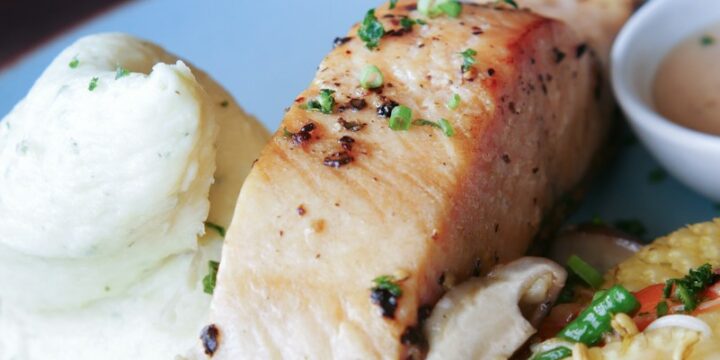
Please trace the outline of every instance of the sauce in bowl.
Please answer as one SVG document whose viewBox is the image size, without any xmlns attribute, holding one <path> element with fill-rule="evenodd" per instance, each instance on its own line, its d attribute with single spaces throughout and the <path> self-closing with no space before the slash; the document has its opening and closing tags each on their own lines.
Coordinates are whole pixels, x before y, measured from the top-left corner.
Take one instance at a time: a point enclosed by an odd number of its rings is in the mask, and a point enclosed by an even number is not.
<svg viewBox="0 0 720 360">
<path fill-rule="evenodd" d="M 672 121 L 689 128 L 711 134 L 720 135 L 720 23 L 702 32 L 689 37 L 674 47 L 661 63 L 655 78 L 653 93 L 655 106 L 658 112 Z"/>
</svg>

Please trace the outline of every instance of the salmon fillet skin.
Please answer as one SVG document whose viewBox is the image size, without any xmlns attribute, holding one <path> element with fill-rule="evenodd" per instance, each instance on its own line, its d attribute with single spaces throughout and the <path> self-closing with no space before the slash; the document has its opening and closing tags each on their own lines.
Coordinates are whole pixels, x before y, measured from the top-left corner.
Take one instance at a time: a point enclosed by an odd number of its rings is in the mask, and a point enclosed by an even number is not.
<svg viewBox="0 0 720 360">
<path fill-rule="evenodd" d="M 310 87 L 299 95 L 245 181 L 225 243 L 211 309 L 211 336 L 203 332 L 205 352 L 214 359 L 393 359 L 423 356 L 423 335 L 418 325 L 451 284 L 485 273 L 494 265 L 522 257 L 540 227 L 544 215 L 585 176 L 595 154 L 601 150 L 611 122 L 612 100 L 603 81 L 601 65 L 580 35 L 561 22 L 506 6 L 464 4 L 459 18 L 441 16 L 402 31 L 401 17 L 420 18 L 413 1 L 400 1 L 392 11 L 385 3 L 375 13 L 387 32 L 376 49 L 370 51 L 357 35 L 358 24 L 322 62 Z M 412 109 L 412 119 L 447 120 L 454 131 L 453 137 L 433 126 L 413 125 L 406 131 L 392 131 L 386 116 L 396 103 Z M 364 90 L 357 79 L 367 65 L 376 65 L 385 77 L 382 89 Z M 323 90 L 332 90 L 335 103 L 330 114 L 310 110 Z M 463 69 L 465 50 L 476 50 L 475 63 Z M 456 93 L 461 100 L 454 111 L 447 105 Z M 373 281 L 382 275 L 391 280 L 384 288 Z"/>
</svg>

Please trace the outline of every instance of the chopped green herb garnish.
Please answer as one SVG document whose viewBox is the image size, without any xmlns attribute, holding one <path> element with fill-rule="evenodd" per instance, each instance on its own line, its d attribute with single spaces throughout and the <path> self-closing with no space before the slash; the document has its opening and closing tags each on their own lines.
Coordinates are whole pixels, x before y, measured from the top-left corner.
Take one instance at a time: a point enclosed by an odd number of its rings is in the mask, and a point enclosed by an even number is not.
<svg viewBox="0 0 720 360">
<path fill-rule="evenodd" d="M 69 62 L 68 66 L 73 69 L 77 68 L 79 64 L 79 61 L 77 57 L 73 57 L 73 59 Z"/>
<path fill-rule="evenodd" d="M 438 123 L 443 132 L 447 137 L 451 137 L 455 135 L 454 129 L 450 123 L 446 119 L 442 118 L 438 121 Z"/>
<path fill-rule="evenodd" d="M 459 95 L 455 93 L 456 94 L 453 94 L 449 101 L 448 100 L 447 107 L 451 110 L 455 110 L 460 105 L 461 99 Z"/>
<path fill-rule="evenodd" d="M 202 280 L 204 292 L 211 295 L 214 293 L 214 289 L 216 285 L 217 275 L 219 268 L 219 262 L 210 260 L 208 263 L 208 273 Z"/>
<path fill-rule="evenodd" d="M 357 33 L 360 39 L 364 41 L 367 48 L 372 50 L 378 46 L 381 38 L 385 35 L 385 30 L 382 24 L 378 20 L 375 15 L 375 9 L 370 9 L 367 13 Z"/>
<path fill-rule="evenodd" d="M 661 182 L 665 180 L 668 176 L 667 172 L 664 169 L 660 168 L 656 168 L 651 171 L 648 175 L 648 181 L 652 184 L 656 184 Z"/>
<path fill-rule="evenodd" d="M 457 0 L 420 0 L 417 6 L 419 11 L 426 16 L 433 18 L 444 14 L 454 18 L 458 17 L 461 12 L 462 8 L 462 4 Z"/>
<path fill-rule="evenodd" d="M 398 0 L 390 0 L 389 7 L 389 9 L 394 9 L 396 7 L 397 3 Z"/>
<path fill-rule="evenodd" d="M 382 73 L 378 67 L 374 65 L 367 65 L 362 71 L 360 78 L 360 84 L 363 88 L 368 89 L 372 89 L 377 88 L 383 86 L 384 78 Z"/>
<path fill-rule="evenodd" d="M 496 0 L 496 5 L 499 5 L 504 3 L 509 5 L 516 9 L 519 9 L 519 7 L 515 0 Z"/>
<path fill-rule="evenodd" d="M 318 98 L 309 101 L 306 105 L 306 109 L 313 111 L 318 111 L 325 114 L 331 114 L 333 110 L 335 104 L 335 100 L 333 95 L 335 91 L 328 89 L 321 89 Z"/>
<path fill-rule="evenodd" d="M 685 312 L 695 310 L 699 301 L 699 295 L 709 286 L 713 284 L 717 281 L 717 277 L 714 273 L 711 264 L 705 264 L 695 269 L 690 269 L 688 275 L 680 279 L 670 279 L 666 281 L 663 293 L 664 297 L 668 298 L 673 295 L 683 303 Z"/>
<path fill-rule="evenodd" d="M 216 231 L 217 232 L 223 237 L 225 237 L 226 233 L 226 229 L 223 227 L 214 223 L 207 221 L 205 222 L 205 226 Z"/>
<path fill-rule="evenodd" d="M 383 275 L 374 279 L 373 282 L 375 285 L 371 290 L 386 290 L 390 292 L 393 296 L 398 297 L 402 296 L 402 290 L 398 284 L 393 276 L 389 275 Z"/>
<path fill-rule="evenodd" d="M 122 67 L 118 66 L 116 70 L 116 74 L 115 78 L 116 80 L 123 77 L 127 76 L 131 73 L 128 70 Z"/>
<path fill-rule="evenodd" d="M 700 42 L 702 46 L 707 46 L 711 45 L 715 43 L 715 38 L 711 36 L 706 34 L 707 35 L 703 35 L 700 39 Z"/>
<path fill-rule="evenodd" d="M 475 55 L 477 55 L 477 51 L 476 51 L 472 49 L 466 49 L 466 50 L 460 53 L 460 54 L 463 58 L 463 62 L 462 69 L 463 72 L 467 72 L 476 62 Z"/>
<path fill-rule="evenodd" d="M 404 131 L 409 129 L 411 125 L 412 121 L 412 110 L 404 105 L 398 105 L 392 110 L 389 122 L 389 126 L 392 130 L 397 131 L 403 130 Z"/>
<path fill-rule="evenodd" d="M 576 255 L 572 255 L 567 261 L 567 265 L 573 272 L 575 274 L 593 288 L 598 289 L 602 286 L 603 282 L 603 277 L 601 273 L 589 264 Z"/>
<path fill-rule="evenodd" d="M 619 220 L 614 223 L 615 227 L 631 235 L 641 238 L 646 234 L 647 230 L 643 223 L 636 219 L 626 219 L 622 220 Z"/>
<path fill-rule="evenodd" d="M 441 129 L 446 136 L 451 137 L 455 134 L 454 130 L 451 124 L 445 119 L 441 119 L 437 122 L 432 121 L 424 119 L 417 119 L 412 122 L 413 125 L 420 126 L 429 126 Z"/>
<path fill-rule="evenodd" d="M 89 91 L 92 91 L 97 87 L 99 79 L 98 77 L 93 77 L 90 82 L 88 88 Z"/>
<path fill-rule="evenodd" d="M 221 107 L 228 107 L 229 103 L 229 101 L 227 100 L 223 100 L 220 104 Z"/>
<path fill-rule="evenodd" d="M 669 310 L 669 308 L 667 302 L 663 301 L 661 302 L 659 302 L 656 306 L 656 315 L 658 318 L 664 316 L 668 314 Z"/>
<path fill-rule="evenodd" d="M 450 0 L 452 1 L 447 1 L 437 5 L 440 10 L 447 15 L 453 18 L 457 18 L 460 14 L 462 10 L 462 5 L 459 1 L 455 0 Z"/>
</svg>

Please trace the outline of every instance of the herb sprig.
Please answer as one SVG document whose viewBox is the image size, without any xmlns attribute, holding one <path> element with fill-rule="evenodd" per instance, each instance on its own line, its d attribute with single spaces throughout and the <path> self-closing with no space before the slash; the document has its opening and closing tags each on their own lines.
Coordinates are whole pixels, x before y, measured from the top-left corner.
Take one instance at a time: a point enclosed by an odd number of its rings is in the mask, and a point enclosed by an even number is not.
<svg viewBox="0 0 720 360">
<path fill-rule="evenodd" d="M 684 307 L 684 311 L 691 311 L 696 308 L 699 300 L 699 295 L 709 286 L 713 284 L 717 281 L 717 277 L 714 273 L 711 264 L 705 264 L 695 269 L 690 269 L 688 274 L 684 277 L 679 279 L 670 279 L 666 281 L 663 293 L 664 298 L 669 298 L 673 295 L 683 303 Z"/>
<path fill-rule="evenodd" d="M 379 46 L 380 39 L 385 35 L 385 28 L 375 15 L 375 9 L 369 9 L 360 27 L 357 32 L 359 38 L 364 41 L 368 49 L 372 50 Z"/>
</svg>

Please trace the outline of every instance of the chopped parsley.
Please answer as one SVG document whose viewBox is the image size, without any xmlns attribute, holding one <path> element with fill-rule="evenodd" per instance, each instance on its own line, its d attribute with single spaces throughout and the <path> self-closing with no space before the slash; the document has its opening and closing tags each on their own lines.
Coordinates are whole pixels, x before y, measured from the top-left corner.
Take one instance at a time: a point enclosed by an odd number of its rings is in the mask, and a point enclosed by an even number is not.
<svg viewBox="0 0 720 360">
<path fill-rule="evenodd" d="M 505 4 L 507 4 L 511 6 L 516 9 L 519 9 L 519 7 L 515 0 L 496 0 L 496 5 Z"/>
<path fill-rule="evenodd" d="M 460 104 L 461 103 L 461 99 L 459 95 L 455 93 L 454 93 L 450 99 L 447 104 L 447 107 L 451 110 L 456 110 Z"/>
<path fill-rule="evenodd" d="M 333 95 L 335 92 L 334 90 L 326 89 L 321 89 L 319 94 L 317 98 L 309 101 L 307 103 L 305 106 L 306 109 L 312 111 L 318 111 L 324 114 L 331 114 L 333 110 L 335 104 L 335 100 Z"/>
<path fill-rule="evenodd" d="M 636 219 L 626 219 L 622 220 L 619 220 L 614 223 L 615 227 L 631 235 L 641 238 L 646 234 L 647 230 L 643 223 Z"/>
<path fill-rule="evenodd" d="M 659 302 L 656 306 L 656 315 L 658 318 L 664 316 L 668 314 L 669 310 L 669 308 L 667 302 L 663 301 L 661 302 Z"/>
<path fill-rule="evenodd" d="M 661 168 L 657 168 L 648 173 L 648 181 L 652 184 L 656 184 L 661 182 L 665 180 L 668 176 L 667 172 L 663 169 Z"/>
<path fill-rule="evenodd" d="M 452 1 L 447 1 L 437 5 L 440 11 L 453 18 L 458 18 L 462 10 L 462 4 L 457 0 L 450 0 Z"/>
<path fill-rule="evenodd" d="M 380 290 L 387 290 L 391 294 L 396 297 L 402 296 L 402 290 L 395 280 L 394 276 L 388 275 L 383 275 L 374 279 L 373 282 L 375 285 L 372 289 L 373 291 Z"/>
<path fill-rule="evenodd" d="M 463 62 L 462 69 L 463 72 L 467 72 L 476 62 L 475 55 L 477 55 L 477 51 L 476 51 L 472 49 L 466 49 L 466 50 L 460 53 L 460 54 L 463 58 Z"/>
<path fill-rule="evenodd" d="M 219 233 L 222 237 L 225 237 L 226 233 L 226 229 L 223 227 L 214 223 L 207 221 L 204 223 L 206 227 L 214 230 Z"/>
<path fill-rule="evenodd" d="M 412 121 L 412 110 L 404 105 L 398 105 L 392 110 L 389 122 L 389 126 L 392 130 L 397 131 L 403 130 L 404 131 L 409 129 L 411 125 Z"/>
<path fill-rule="evenodd" d="M 88 88 L 89 91 L 93 91 L 97 87 L 99 79 L 98 77 L 93 77 L 90 81 Z"/>
<path fill-rule="evenodd" d="M 397 3 L 398 0 L 390 0 L 389 7 L 389 9 L 394 9 L 396 7 Z"/>
<path fill-rule="evenodd" d="M 203 289 L 205 293 L 212 295 L 214 291 L 216 285 L 217 277 L 217 273 L 219 269 L 219 262 L 210 260 L 208 263 L 208 274 L 204 277 L 202 281 L 203 285 Z"/>
<path fill-rule="evenodd" d="M 454 129 L 450 123 L 450 122 L 443 118 L 442 118 L 437 122 L 432 121 L 424 119 L 418 119 L 413 121 L 413 125 L 420 126 L 430 126 L 436 128 L 441 129 L 446 136 L 451 137 L 455 135 Z"/>
<path fill-rule="evenodd" d="M 371 50 L 375 48 L 379 45 L 380 40 L 385 34 L 385 30 L 381 22 L 380 23 L 375 15 L 375 9 L 370 9 L 367 13 L 360 27 L 357 32 L 359 38 L 365 42 L 367 48 Z"/>
<path fill-rule="evenodd" d="M 118 66 L 116 70 L 116 74 L 115 78 L 116 80 L 123 77 L 127 76 L 131 73 L 128 70 L 123 67 L 119 66 Z"/>
<path fill-rule="evenodd" d="M 80 62 L 77 57 L 73 57 L 73 59 L 69 62 L 68 66 L 73 69 L 77 68 Z"/>
<path fill-rule="evenodd" d="M 708 34 L 704 35 L 700 38 L 700 44 L 703 46 L 709 46 L 714 44 L 715 42 L 715 38 L 710 35 L 706 35 Z"/>
<path fill-rule="evenodd" d="M 690 269 L 688 275 L 680 279 L 670 279 L 666 281 L 663 293 L 665 299 L 673 295 L 683 303 L 684 308 L 683 310 L 687 312 L 695 309 L 699 301 L 699 295 L 709 286 L 713 284 L 717 281 L 717 277 L 714 273 L 711 264 L 705 264 L 695 269 Z"/>
</svg>

